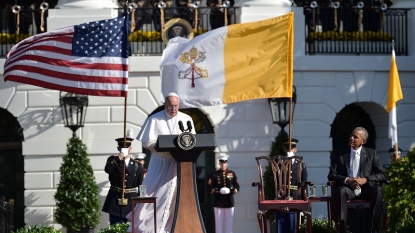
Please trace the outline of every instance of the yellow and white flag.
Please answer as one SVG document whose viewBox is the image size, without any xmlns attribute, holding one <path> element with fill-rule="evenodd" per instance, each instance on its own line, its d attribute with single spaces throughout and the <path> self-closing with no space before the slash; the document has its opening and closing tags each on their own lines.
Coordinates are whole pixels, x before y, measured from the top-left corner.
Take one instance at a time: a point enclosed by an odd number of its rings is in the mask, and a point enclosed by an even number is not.
<svg viewBox="0 0 415 233">
<path fill-rule="evenodd" d="M 293 12 L 285 15 L 257 22 L 230 25 L 213 30 L 189 40 L 181 37 L 176 37 L 170 40 L 166 48 L 163 52 L 160 68 L 162 80 L 162 93 L 164 97 L 171 92 L 175 92 L 180 96 L 182 108 L 192 108 L 230 103 L 254 99 L 267 98 L 292 97 L 293 75 Z"/>
<path fill-rule="evenodd" d="M 395 59 L 395 52 L 396 51 L 392 50 L 392 55 L 390 71 L 389 80 L 389 85 L 387 102 L 386 109 L 389 114 L 389 138 L 391 139 L 392 143 L 392 147 L 396 145 L 398 143 L 397 128 L 396 104 L 399 100 L 403 99 L 403 97 L 398 71 Z"/>
</svg>

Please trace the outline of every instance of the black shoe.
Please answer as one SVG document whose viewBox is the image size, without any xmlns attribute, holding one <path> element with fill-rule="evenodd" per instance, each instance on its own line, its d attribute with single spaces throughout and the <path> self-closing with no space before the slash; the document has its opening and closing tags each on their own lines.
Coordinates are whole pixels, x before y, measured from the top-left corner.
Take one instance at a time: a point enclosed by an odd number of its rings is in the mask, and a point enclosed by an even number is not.
<svg viewBox="0 0 415 233">
<path fill-rule="evenodd" d="M 377 221 L 373 221 L 372 224 L 372 228 L 371 233 L 378 233 L 379 231 L 378 232 L 379 226 L 379 222 Z"/>
<path fill-rule="evenodd" d="M 346 222 L 345 221 L 341 221 L 340 224 L 340 233 L 348 233 L 348 227 Z"/>
</svg>

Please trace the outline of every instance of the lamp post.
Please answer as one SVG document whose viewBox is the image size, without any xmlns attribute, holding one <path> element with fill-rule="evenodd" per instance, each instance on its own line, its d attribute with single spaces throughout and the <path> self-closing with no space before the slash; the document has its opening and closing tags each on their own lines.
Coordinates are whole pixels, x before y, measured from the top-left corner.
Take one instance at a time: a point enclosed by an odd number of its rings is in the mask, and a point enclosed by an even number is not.
<svg viewBox="0 0 415 233">
<path fill-rule="evenodd" d="M 285 127 L 285 126 L 290 123 L 290 98 L 286 97 L 282 97 L 284 98 L 269 98 L 268 101 L 270 106 L 272 117 L 273 122 L 274 124 L 278 124 L 283 132 Z M 293 86 L 292 99 L 292 113 L 294 116 L 294 110 L 296 102 L 296 90 L 295 86 Z"/>
<path fill-rule="evenodd" d="M 73 132 L 73 138 L 75 138 L 77 129 L 84 126 L 86 111 L 88 104 L 88 97 L 86 96 L 72 93 L 68 93 L 64 95 L 60 91 L 60 104 L 65 127 L 70 128 Z"/>
</svg>

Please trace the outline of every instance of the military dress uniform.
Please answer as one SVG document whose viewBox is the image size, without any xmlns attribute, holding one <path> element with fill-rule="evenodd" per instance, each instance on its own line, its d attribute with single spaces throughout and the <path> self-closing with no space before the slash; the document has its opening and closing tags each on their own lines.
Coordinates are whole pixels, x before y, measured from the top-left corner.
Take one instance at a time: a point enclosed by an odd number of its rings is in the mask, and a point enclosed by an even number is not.
<svg viewBox="0 0 415 233">
<path fill-rule="evenodd" d="M 213 205 L 215 209 L 215 215 L 216 233 L 222 233 L 222 226 L 225 226 L 225 233 L 231 233 L 233 224 L 232 225 L 234 202 L 234 194 L 239 193 L 240 189 L 235 172 L 229 169 L 224 170 L 218 169 L 210 177 L 208 183 L 210 190 L 210 192 L 213 196 Z M 221 191 L 222 188 L 228 188 L 231 192 L 227 194 L 222 194 Z M 218 210 L 224 212 L 222 218 L 217 216 L 218 214 Z M 218 219 L 223 221 L 221 223 Z M 221 159 L 221 157 L 218 158 Z"/>
<path fill-rule="evenodd" d="M 298 197 L 298 183 L 301 182 L 307 181 L 308 177 L 307 171 L 305 163 L 302 163 L 301 168 L 300 181 L 298 178 L 298 161 L 291 158 L 287 156 L 282 160 L 288 160 L 286 159 L 292 160 L 293 165 L 292 166 L 290 179 L 291 183 L 290 197 L 294 200 L 303 200 L 302 192 Z M 276 225 L 276 233 L 296 233 L 296 224 L 297 218 L 296 213 L 275 213 Z M 297 139 L 291 138 L 291 144 L 292 148 L 296 148 L 298 141 Z M 288 140 L 284 140 L 284 146 L 287 148 L 289 144 Z"/>
<path fill-rule="evenodd" d="M 195 23 L 195 12 L 193 7 L 189 7 L 188 4 L 193 4 L 197 2 L 196 0 L 176 0 L 176 4 L 178 8 L 178 13 L 180 18 L 185 19 L 194 29 Z"/>
<path fill-rule="evenodd" d="M 224 13 L 224 8 L 222 7 L 217 7 L 218 4 L 221 5 L 227 0 L 207 0 L 206 5 L 211 8 L 209 17 L 210 21 L 211 28 L 212 30 L 220 27 L 224 26 L 224 20 L 225 22 Z M 230 24 L 230 17 L 229 10 L 228 8 L 227 13 L 228 24 Z M 230 6 L 231 8 L 234 4 L 234 0 L 229 0 Z"/>
<path fill-rule="evenodd" d="M 105 167 L 105 172 L 109 174 L 110 188 L 104 204 L 102 211 L 110 214 L 111 219 L 111 215 L 123 219 L 124 219 L 124 222 L 128 221 L 124 218 L 132 211 L 131 201 L 131 197 L 137 197 L 138 186 L 142 184 L 143 178 L 143 169 L 140 163 L 135 160 L 130 158 L 125 168 L 125 185 L 124 183 L 125 191 L 124 198 L 128 200 L 127 205 L 120 205 L 118 200 L 122 198 L 122 190 L 123 168 L 125 161 L 119 159 L 118 155 L 111 155 L 107 160 Z M 114 225 L 114 222 L 110 223 Z"/>
</svg>

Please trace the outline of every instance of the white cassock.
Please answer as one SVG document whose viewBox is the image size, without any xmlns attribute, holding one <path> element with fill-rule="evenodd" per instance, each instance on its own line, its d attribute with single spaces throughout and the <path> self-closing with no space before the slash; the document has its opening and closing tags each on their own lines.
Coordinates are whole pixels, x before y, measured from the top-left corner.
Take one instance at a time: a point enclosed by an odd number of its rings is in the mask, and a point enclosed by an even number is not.
<svg viewBox="0 0 415 233">
<path fill-rule="evenodd" d="M 169 117 L 165 110 L 162 110 L 149 117 L 144 124 L 136 139 L 141 141 L 143 146 L 152 152 L 147 175 L 142 184 L 147 186 L 147 195 L 157 197 L 156 201 L 157 205 L 156 211 L 157 231 L 154 231 L 153 204 L 137 204 L 134 210 L 134 233 L 169 233 L 171 230 L 174 214 L 177 178 L 177 163 L 172 157 L 169 152 L 155 152 L 154 147 L 159 135 L 181 134 L 178 121 L 182 121 L 185 129 L 187 129 L 187 122 L 190 121 L 192 125 L 192 133 L 196 134 L 192 118 L 188 115 L 180 112 L 173 118 Z M 132 222 L 132 214 L 130 213 L 126 217 Z M 132 233 L 132 223 L 127 231 Z"/>
</svg>

